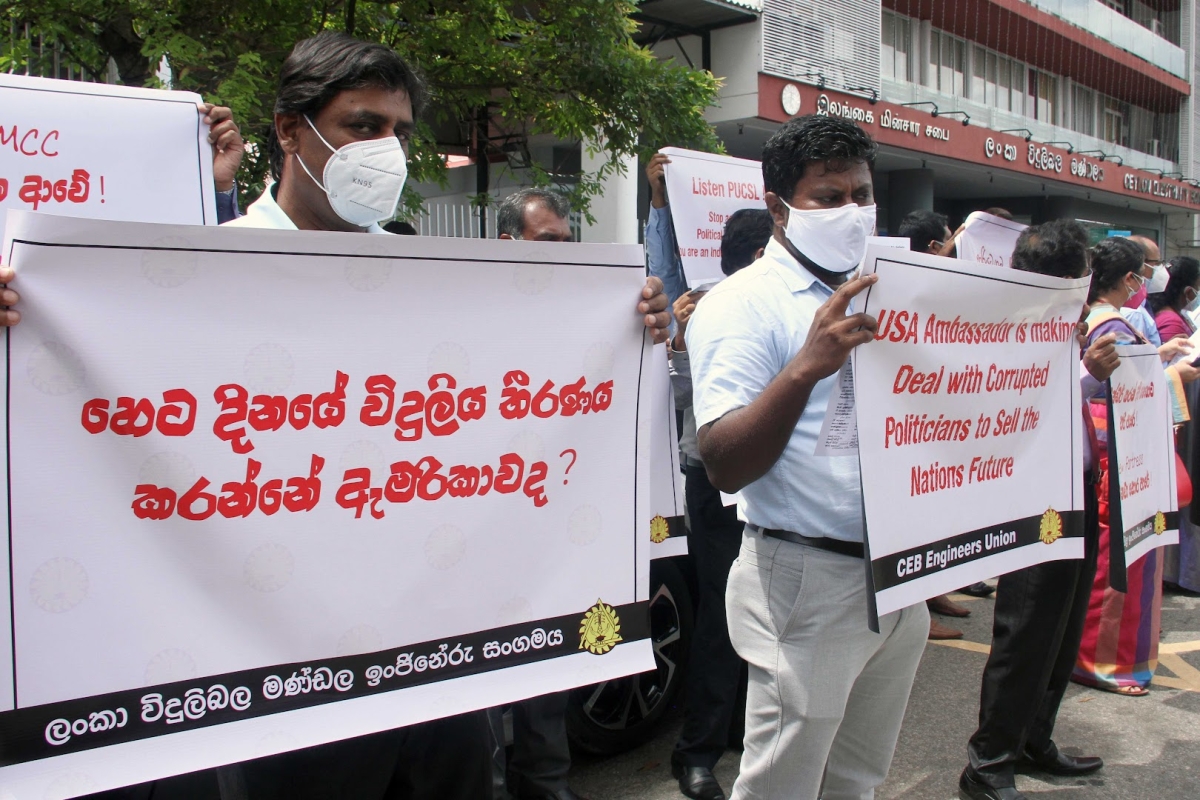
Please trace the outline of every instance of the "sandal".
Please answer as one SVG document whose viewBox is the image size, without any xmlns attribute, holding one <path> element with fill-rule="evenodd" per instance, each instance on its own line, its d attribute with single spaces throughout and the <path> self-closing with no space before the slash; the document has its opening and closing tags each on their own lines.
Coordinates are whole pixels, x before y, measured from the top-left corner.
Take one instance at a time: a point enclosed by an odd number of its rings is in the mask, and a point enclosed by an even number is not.
<svg viewBox="0 0 1200 800">
<path fill-rule="evenodd" d="M 1109 690 L 1115 693 L 1126 696 L 1144 696 L 1149 694 L 1149 688 L 1136 685 L 1122 685 Z"/>
</svg>

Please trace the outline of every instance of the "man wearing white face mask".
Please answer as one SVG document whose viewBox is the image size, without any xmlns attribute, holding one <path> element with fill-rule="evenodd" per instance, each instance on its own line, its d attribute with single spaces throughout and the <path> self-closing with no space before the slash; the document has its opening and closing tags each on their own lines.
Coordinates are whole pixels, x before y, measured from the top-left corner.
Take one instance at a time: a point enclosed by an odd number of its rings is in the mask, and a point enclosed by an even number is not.
<svg viewBox="0 0 1200 800">
<path fill-rule="evenodd" d="M 867 237 L 874 230 L 875 212 L 871 171 L 877 146 L 856 124 L 835 118 L 808 115 L 786 122 L 765 144 L 762 161 L 766 202 L 776 230 L 761 259 L 720 283 L 709 293 L 685 332 L 693 378 L 693 401 L 701 456 L 713 485 L 725 492 L 741 492 L 738 513 L 746 522 L 741 551 L 729 575 L 726 598 L 730 639 L 749 669 L 745 748 L 732 796 L 736 800 L 846 800 L 871 798 L 886 776 L 930 622 L 924 603 L 881 617 L 879 635 L 868 630 L 863 557 L 862 497 L 857 457 L 816 457 L 813 452 L 835 379 L 853 347 L 871 342 L 878 323 L 872 316 L 846 313 L 851 299 L 877 281 L 877 276 L 849 277 L 864 257 Z"/>
<path fill-rule="evenodd" d="M 273 184 L 247 210 L 245 216 L 226 224 L 243 227 L 386 234 L 378 223 L 393 219 L 407 175 L 407 152 L 416 117 L 427 98 L 424 84 L 395 52 L 384 45 L 362 42 L 344 34 L 326 32 L 297 44 L 282 67 L 268 149 Z M 479 800 L 491 794 L 489 726 L 484 710 L 254 761 L 223 770 L 222 800 L 296 799 Z M 657 342 L 665 341 L 669 319 L 661 282 L 652 278 L 632 304 Z"/>
</svg>

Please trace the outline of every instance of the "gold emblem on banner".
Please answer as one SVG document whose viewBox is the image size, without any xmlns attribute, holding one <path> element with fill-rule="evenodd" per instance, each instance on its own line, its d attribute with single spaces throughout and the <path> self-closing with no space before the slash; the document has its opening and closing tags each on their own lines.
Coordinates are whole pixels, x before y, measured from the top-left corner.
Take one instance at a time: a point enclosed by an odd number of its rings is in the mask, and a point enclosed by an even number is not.
<svg viewBox="0 0 1200 800">
<path fill-rule="evenodd" d="M 667 519 L 661 515 L 655 515 L 650 522 L 650 538 L 652 542 L 656 544 L 661 543 L 667 539 L 670 535 L 669 526 Z"/>
<path fill-rule="evenodd" d="M 1166 531 L 1167 527 L 1165 516 L 1161 511 L 1154 516 L 1153 525 L 1153 530 L 1156 535 L 1161 535 Z"/>
<path fill-rule="evenodd" d="M 598 599 L 596 604 L 586 612 L 581 622 L 579 649 L 588 651 L 595 655 L 602 655 L 610 651 L 615 645 L 623 640 L 620 634 L 620 620 L 614 609 Z"/>
<path fill-rule="evenodd" d="M 1051 544 L 1063 536 L 1063 521 L 1061 515 L 1050 507 L 1042 516 L 1039 528 L 1039 540 L 1046 544 Z"/>
</svg>

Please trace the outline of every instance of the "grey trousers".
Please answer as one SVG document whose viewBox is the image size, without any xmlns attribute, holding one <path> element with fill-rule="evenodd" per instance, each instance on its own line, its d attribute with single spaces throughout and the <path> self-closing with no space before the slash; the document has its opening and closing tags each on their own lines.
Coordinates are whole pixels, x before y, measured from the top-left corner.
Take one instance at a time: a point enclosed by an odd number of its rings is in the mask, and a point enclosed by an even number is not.
<svg viewBox="0 0 1200 800">
<path fill-rule="evenodd" d="M 925 646 L 930 621 L 924 602 L 880 618 L 880 634 L 868 630 L 863 560 L 762 536 L 747 529 L 738 559 L 730 572 L 726 601 L 730 634 L 735 650 L 749 665 L 745 748 L 731 800 L 870 800 L 888 772 L 916 670 Z"/>
</svg>

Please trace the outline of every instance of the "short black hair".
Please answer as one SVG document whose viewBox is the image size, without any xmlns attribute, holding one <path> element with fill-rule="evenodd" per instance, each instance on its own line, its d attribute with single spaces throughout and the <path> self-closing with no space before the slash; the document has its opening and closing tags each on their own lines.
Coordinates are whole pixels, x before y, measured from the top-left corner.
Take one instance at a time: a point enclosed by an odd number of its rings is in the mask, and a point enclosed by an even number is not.
<svg viewBox="0 0 1200 800">
<path fill-rule="evenodd" d="M 532 187 L 519 190 L 511 194 L 502 201 L 497 212 L 497 235 L 506 234 L 515 239 L 521 239 L 525 228 L 525 210 L 529 203 L 537 202 L 554 213 L 561 219 L 567 218 L 570 211 L 570 203 L 564 194 L 552 189 Z"/>
<path fill-rule="evenodd" d="M 1011 212 L 1001 207 L 993 207 L 985 209 L 984 213 L 1004 219 L 1008 221 L 1014 221 L 1014 218 Z"/>
<path fill-rule="evenodd" d="M 417 229 L 410 223 L 399 220 L 392 220 L 381 226 L 384 230 L 390 233 L 400 235 L 418 235 Z"/>
<path fill-rule="evenodd" d="M 904 216 L 897 230 L 897 236 L 909 238 L 910 242 L 910 250 L 917 252 L 925 252 L 931 241 L 943 241 L 948 227 L 948 221 L 945 215 L 927 209 L 917 209 Z"/>
<path fill-rule="evenodd" d="M 415 116 L 420 114 L 428 99 L 427 87 L 422 77 L 391 48 L 382 44 L 365 42 L 340 32 L 326 31 L 296 44 L 282 66 L 274 113 L 315 116 L 342 91 L 376 85 L 391 90 L 404 90 L 409 97 Z M 284 155 L 273 125 L 267 143 L 271 174 L 277 180 L 281 177 Z"/>
<path fill-rule="evenodd" d="M 1078 278 L 1085 274 L 1088 263 L 1087 232 L 1081 225 L 1073 220 L 1059 219 L 1026 228 L 1018 237 L 1011 258 L 1011 264 L 1014 269 L 1063 278 Z"/>
<path fill-rule="evenodd" d="M 757 252 L 768 244 L 773 232 L 773 221 L 769 212 L 764 209 L 740 209 L 734 212 L 726 222 L 721 243 L 721 270 L 726 275 L 731 275 L 753 262 Z"/>
<path fill-rule="evenodd" d="M 1141 245 L 1125 237 L 1109 237 L 1099 242 L 1091 251 L 1092 280 L 1089 295 L 1089 302 L 1117 286 L 1129 272 L 1140 273 L 1146 256 Z"/>
<path fill-rule="evenodd" d="M 1197 283 L 1200 279 L 1200 261 L 1194 258 L 1186 256 L 1176 256 L 1169 261 L 1168 270 L 1170 277 L 1166 288 L 1162 293 L 1151 295 L 1147 298 L 1151 311 L 1156 314 L 1161 310 L 1169 307 L 1177 311 L 1182 309 L 1184 305 L 1183 299 L 1185 290 L 1190 287 L 1195 289 Z"/>
<path fill-rule="evenodd" d="M 840 118 L 811 114 L 794 118 L 783 124 L 765 143 L 762 153 L 762 167 L 765 191 L 772 192 L 790 202 L 796 185 L 803 178 L 807 165 L 818 162 L 826 164 L 828 169 L 839 171 L 861 162 L 873 167 L 878 148 L 874 140 L 855 123 Z"/>
</svg>

